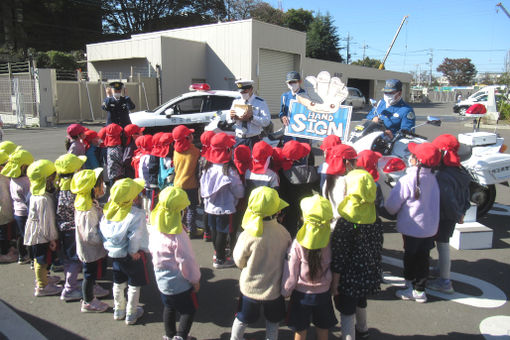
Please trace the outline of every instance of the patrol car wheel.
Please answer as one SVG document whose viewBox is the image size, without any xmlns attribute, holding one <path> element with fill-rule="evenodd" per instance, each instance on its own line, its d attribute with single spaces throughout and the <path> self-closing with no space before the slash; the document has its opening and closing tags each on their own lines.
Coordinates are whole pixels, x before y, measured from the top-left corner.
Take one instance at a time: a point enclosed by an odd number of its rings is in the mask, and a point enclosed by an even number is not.
<svg viewBox="0 0 510 340">
<path fill-rule="evenodd" d="M 467 108 L 468 107 L 462 106 L 464 107 L 460 107 L 459 110 L 459 115 L 464 116 L 465 116 Z"/>
<path fill-rule="evenodd" d="M 496 195 L 496 190 L 495 185 L 484 186 L 474 182 L 472 182 L 470 186 L 470 200 L 477 205 L 477 218 L 480 218 L 487 214 L 492 207 L 495 201 Z"/>
</svg>

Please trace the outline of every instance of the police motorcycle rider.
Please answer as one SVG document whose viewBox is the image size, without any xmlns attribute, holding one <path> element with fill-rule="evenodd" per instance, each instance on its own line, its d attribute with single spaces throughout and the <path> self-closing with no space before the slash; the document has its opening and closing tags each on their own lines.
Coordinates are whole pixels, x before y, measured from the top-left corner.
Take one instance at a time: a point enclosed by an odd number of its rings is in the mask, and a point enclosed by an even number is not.
<svg viewBox="0 0 510 340">
<path fill-rule="evenodd" d="M 414 129 L 416 117 L 412 107 L 407 104 L 402 98 L 402 84 L 400 80 L 396 79 L 390 79 L 386 81 L 385 86 L 382 90 L 384 94 L 383 98 L 376 107 L 372 108 L 365 119 L 370 120 L 376 123 L 382 123 L 386 128 L 385 133 L 391 140 L 398 131 L 403 130 L 413 131 Z"/>
<path fill-rule="evenodd" d="M 235 99 L 232 104 L 230 115 L 227 120 L 230 123 L 234 123 L 235 135 L 236 143 L 234 147 L 235 148 L 239 145 L 247 145 L 252 149 L 254 144 L 261 140 L 261 134 L 263 129 L 271 123 L 271 117 L 267 103 L 261 98 L 254 94 L 253 81 L 242 79 L 236 81 L 235 84 L 242 97 Z M 246 105 L 250 107 L 250 110 L 246 110 L 240 117 L 238 109 L 236 111 L 236 105 Z"/>
<path fill-rule="evenodd" d="M 112 82 L 106 90 L 107 97 L 104 101 L 102 105 L 102 109 L 107 112 L 107 116 L 106 125 L 113 123 L 115 123 L 123 127 L 132 123 L 129 116 L 129 112 L 135 108 L 135 105 L 132 101 L 129 96 L 126 95 L 126 90 L 122 82 Z"/>
</svg>

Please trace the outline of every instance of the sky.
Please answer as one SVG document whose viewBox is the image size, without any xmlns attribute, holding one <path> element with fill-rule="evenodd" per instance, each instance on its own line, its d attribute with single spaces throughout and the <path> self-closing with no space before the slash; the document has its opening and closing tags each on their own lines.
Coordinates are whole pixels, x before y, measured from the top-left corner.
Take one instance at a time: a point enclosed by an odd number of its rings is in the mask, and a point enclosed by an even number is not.
<svg viewBox="0 0 510 340">
<path fill-rule="evenodd" d="M 479 73 L 492 72 L 503 72 L 505 68 L 505 57 L 510 51 L 510 18 L 496 5 L 500 0 L 394 0 L 390 1 L 336 0 L 281 0 L 284 11 L 293 8 L 302 8 L 323 14 L 329 12 L 335 21 L 341 41 L 342 46 L 346 46 L 346 39 L 349 34 L 352 61 L 362 59 L 363 55 L 382 60 L 404 16 L 409 16 L 398 37 L 385 65 L 386 69 L 403 72 L 430 71 L 429 60 L 432 56 L 432 71 L 434 75 L 441 75 L 435 69 L 446 58 L 470 58 Z M 510 0 L 501 1 L 510 13 Z M 278 7 L 279 0 L 269 0 L 270 5 Z M 346 51 L 341 51 L 344 58 Z"/>
</svg>

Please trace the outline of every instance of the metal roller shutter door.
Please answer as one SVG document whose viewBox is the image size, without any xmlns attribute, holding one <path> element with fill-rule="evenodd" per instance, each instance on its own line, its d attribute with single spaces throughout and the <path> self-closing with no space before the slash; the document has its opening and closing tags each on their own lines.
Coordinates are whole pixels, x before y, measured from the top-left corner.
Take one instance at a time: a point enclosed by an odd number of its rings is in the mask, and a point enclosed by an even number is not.
<svg viewBox="0 0 510 340">
<path fill-rule="evenodd" d="M 259 77 L 258 92 L 259 96 L 267 102 L 271 113 L 271 115 L 277 115 L 280 111 L 281 95 L 288 90 L 285 81 L 286 74 L 295 69 L 295 64 L 297 55 L 265 49 L 259 49 Z"/>
</svg>

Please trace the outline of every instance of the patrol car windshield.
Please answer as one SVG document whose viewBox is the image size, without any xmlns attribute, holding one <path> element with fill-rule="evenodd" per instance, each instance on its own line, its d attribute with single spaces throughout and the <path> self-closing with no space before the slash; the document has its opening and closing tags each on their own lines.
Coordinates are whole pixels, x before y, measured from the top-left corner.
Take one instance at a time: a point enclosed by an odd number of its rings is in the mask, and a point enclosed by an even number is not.
<svg viewBox="0 0 510 340">
<path fill-rule="evenodd" d="M 169 105 L 170 102 L 173 102 L 178 99 L 182 98 L 182 95 L 180 95 L 162 104 L 151 110 L 147 110 L 147 112 L 155 112 Z"/>
</svg>

